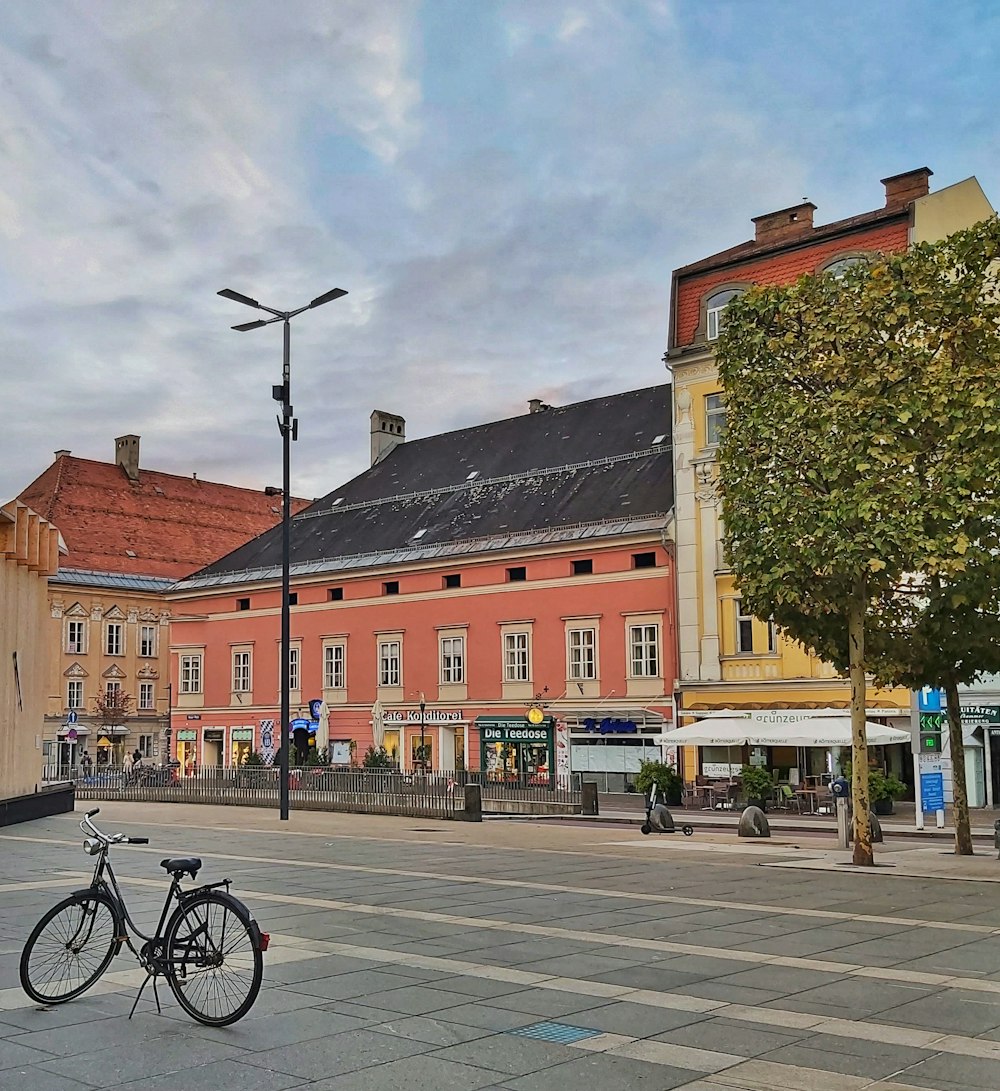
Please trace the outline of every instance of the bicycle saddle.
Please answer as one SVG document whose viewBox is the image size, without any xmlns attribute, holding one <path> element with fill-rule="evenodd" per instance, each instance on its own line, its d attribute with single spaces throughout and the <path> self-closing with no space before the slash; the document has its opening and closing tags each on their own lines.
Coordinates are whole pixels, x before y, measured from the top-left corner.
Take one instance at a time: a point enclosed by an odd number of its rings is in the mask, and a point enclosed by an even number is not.
<svg viewBox="0 0 1000 1091">
<path fill-rule="evenodd" d="M 202 860 L 199 858 L 169 858 L 161 860 L 160 865 L 169 873 L 179 878 L 188 872 L 193 880 L 202 866 Z"/>
</svg>

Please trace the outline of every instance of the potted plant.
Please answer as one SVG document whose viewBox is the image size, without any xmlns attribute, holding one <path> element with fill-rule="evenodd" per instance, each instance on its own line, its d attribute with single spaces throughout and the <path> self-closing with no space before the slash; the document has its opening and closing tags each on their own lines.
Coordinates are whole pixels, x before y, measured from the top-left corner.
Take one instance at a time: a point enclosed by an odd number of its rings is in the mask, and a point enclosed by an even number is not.
<svg viewBox="0 0 1000 1091">
<path fill-rule="evenodd" d="M 740 779 L 743 798 L 747 806 L 756 806 L 765 811 L 767 802 L 771 798 L 774 787 L 774 783 L 771 773 L 763 766 L 745 765 L 741 768 Z"/>
<path fill-rule="evenodd" d="M 868 776 L 869 790 L 869 796 L 873 811 L 878 815 L 889 815 L 893 813 L 893 806 L 894 800 L 902 797 L 906 791 L 906 786 L 892 773 L 887 775 L 876 769 L 871 769 Z"/>
<path fill-rule="evenodd" d="M 635 791 L 647 796 L 655 782 L 659 794 L 663 796 L 663 802 L 668 806 L 679 806 L 682 800 L 683 780 L 673 766 L 659 761 L 641 761 L 639 773 L 635 776 Z"/>
</svg>

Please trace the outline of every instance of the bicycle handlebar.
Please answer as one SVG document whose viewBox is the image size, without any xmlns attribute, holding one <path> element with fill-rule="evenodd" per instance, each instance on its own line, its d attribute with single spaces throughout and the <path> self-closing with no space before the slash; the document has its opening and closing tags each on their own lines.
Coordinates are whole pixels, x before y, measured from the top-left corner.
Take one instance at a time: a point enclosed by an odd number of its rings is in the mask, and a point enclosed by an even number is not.
<svg viewBox="0 0 1000 1091">
<path fill-rule="evenodd" d="M 136 845 L 149 844 L 149 838 L 143 837 L 131 838 L 122 833 L 109 835 L 99 830 L 93 822 L 92 817 L 100 812 L 98 807 L 86 813 L 80 824 L 81 830 L 85 833 L 91 834 L 107 846 L 114 844 L 132 844 Z"/>
</svg>

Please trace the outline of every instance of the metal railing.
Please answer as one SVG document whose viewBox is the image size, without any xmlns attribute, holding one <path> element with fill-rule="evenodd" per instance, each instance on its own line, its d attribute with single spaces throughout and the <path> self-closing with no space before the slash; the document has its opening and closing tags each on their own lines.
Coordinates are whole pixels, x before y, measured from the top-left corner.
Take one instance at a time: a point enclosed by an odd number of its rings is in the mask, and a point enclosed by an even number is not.
<svg viewBox="0 0 1000 1091">
<path fill-rule="evenodd" d="M 318 766 L 292 766 L 288 779 L 292 808 L 448 818 L 467 818 L 466 786 L 477 786 L 483 813 L 577 813 L 581 806 L 581 775 L 504 777 L 482 771 L 444 771 L 412 772 L 389 769 L 348 769 Z M 269 807 L 277 805 L 279 770 L 273 766 L 203 767 L 189 773 L 175 765 L 142 764 L 133 770 L 111 765 L 84 769 L 48 766 L 46 780 L 73 780 L 79 800 L 120 800 L 132 802 L 181 802 Z"/>
</svg>

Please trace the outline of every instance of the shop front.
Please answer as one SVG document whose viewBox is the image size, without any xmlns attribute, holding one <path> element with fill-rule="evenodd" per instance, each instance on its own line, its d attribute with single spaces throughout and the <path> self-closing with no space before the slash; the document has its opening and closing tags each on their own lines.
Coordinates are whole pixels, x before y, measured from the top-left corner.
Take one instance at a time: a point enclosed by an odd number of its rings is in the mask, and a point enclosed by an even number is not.
<svg viewBox="0 0 1000 1091">
<path fill-rule="evenodd" d="M 467 765 L 466 719 L 461 709 L 415 708 L 388 710 L 384 711 L 384 748 L 395 761 L 401 756 L 403 768 L 434 770 L 464 770 Z"/>
<path fill-rule="evenodd" d="M 480 765 L 490 779 L 508 781 L 547 782 L 555 769 L 555 719 L 550 716 L 540 716 L 535 723 L 525 716 L 478 716 L 475 722 L 480 738 Z"/>
<path fill-rule="evenodd" d="M 230 752 L 232 765 L 239 766 L 244 765 L 253 751 L 254 731 L 253 727 L 232 727 L 231 732 Z"/>
<path fill-rule="evenodd" d="M 192 728 L 177 729 L 176 736 L 176 754 L 179 765 L 179 772 L 183 775 L 193 775 L 197 769 L 198 759 L 199 730 Z"/>
</svg>

